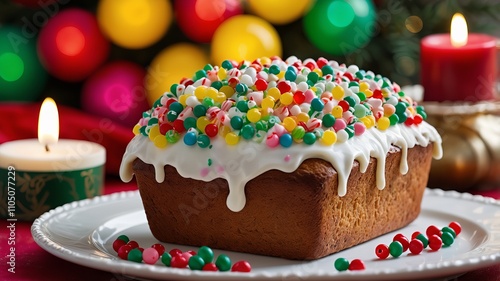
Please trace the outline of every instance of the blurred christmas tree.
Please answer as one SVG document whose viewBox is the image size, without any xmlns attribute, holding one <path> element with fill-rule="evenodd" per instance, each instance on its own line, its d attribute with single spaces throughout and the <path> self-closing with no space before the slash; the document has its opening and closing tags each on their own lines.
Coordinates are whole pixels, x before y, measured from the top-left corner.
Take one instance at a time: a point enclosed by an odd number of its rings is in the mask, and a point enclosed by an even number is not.
<svg viewBox="0 0 500 281">
<path fill-rule="evenodd" d="M 414 84 L 419 82 L 420 67 L 419 62 L 420 39 L 428 34 L 449 32 L 452 15 L 457 12 L 462 12 L 468 21 L 469 32 L 484 33 L 500 37 L 500 2 L 496 0 L 448 0 L 444 1 L 424 0 L 410 0 L 406 1 L 392 0 L 374 0 L 374 6 L 377 14 L 373 38 L 363 47 L 343 56 L 334 56 L 317 48 L 307 37 L 304 31 L 304 17 L 283 25 L 274 25 L 280 37 L 283 48 L 283 57 L 294 55 L 300 58 L 316 58 L 321 56 L 350 64 L 357 64 L 363 69 L 370 70 L 388 77 L 401 85 Z M 25 27 L 28 22 L 38 21 L 43 23 L 44 19 L 37 15 L 44 3 L 51 1 L 59 3 L 58 8 L 62 10 L 71 7 L 79 7 L 95 13 L 98 1 L 74 0 L 70 1 L 44 0 L 37 1 L 20 0 L 12 1 L 0 0 L 0 26 L 4 24 L 15 24 Z M 182 31 L 174 20 L 164 37 L 153 45 L 137 50 L 128 49 L 113 45 L 108 60 L 127 60 L 138 64 L 146 68 L 160 51 L 171 44 L 190 41 Z M 79 107 L 79 100 L 74 93 L 79 91 L 83 83 L 69 83 L 50 77 L 41 99 L 45 96 L 58 96 L 63 103 Z M 39 3 L 33 7 L 18 4 L 23 2 Z M 211 47 L 207 44 L 198 44 L 207 50 Z M 37 33 L 41 27 L 36 27 L 32 32 Z M 247 9 L 244 13 L 251 13 Z"/>
</svg>

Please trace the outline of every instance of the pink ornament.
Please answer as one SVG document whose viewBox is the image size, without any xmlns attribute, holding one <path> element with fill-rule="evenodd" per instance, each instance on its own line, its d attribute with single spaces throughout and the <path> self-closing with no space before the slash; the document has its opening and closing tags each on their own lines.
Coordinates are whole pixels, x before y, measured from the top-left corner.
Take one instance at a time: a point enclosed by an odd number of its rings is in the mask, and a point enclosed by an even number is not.
<svg viewBox="0 0 500 281">
<path fill-rule="evenodd" d="M 176 0 L 174 6 L 176 19 L 180 28 L 187 37 L 194 41 L 201 43 L 209 43 L 211 40 L 215 31 L 222 22 L 233 16 L 242 14 L 243 12 L 242 2 L 238 0 Z"/>
<path fill-rule="evenodd" d="M 270 147 L 272 148 L 278 146 L 279 144 L 279 138 L 277 134 L 273 133 L 269 135 L 268 135 L 266 140 L 266 144 Z"/>
<path fill-rule="evenodd" d="M 336 120 L 333 127 L 336 132 L 337 132 L 345 128 L 346 128 L 346 122 L 342 119 L 336 119 Z"/>
<path fill-rule="evenodd" d="M 364 124 L 362 123 L 355 123 L 354 126 L 354 131 L 356 136 L 362 135 L 366 130 L 366 128 Z"/>
<path fill-rule="evenodd" d="M 71 8 L 63 10 L 50 19 L 46 25 L 41 29 L 38 40 L 38 50 L 41 62 L 50 74 L 60 79 L 68 81 L 81 81 L 97 69 L 106 59 L 109 53 L 109 43 L 102 34 L 100 30 L 95 17 L 93 14 L 82 9 Z"/>
<path fill-rule="evenodd" d="M 86 111 L 100 117 L 107 118 L 127 126 L 133 126 L 137 121 L 137 117 L 149 108 L 146 98 L 145 91 L 143 84 L 145 74 L 145 70 L 140 66 L 130 62 L 120 61 L 107 64 L 94 74 L 85 82 L 82 92 L 82 108 Z"/>
</svg>

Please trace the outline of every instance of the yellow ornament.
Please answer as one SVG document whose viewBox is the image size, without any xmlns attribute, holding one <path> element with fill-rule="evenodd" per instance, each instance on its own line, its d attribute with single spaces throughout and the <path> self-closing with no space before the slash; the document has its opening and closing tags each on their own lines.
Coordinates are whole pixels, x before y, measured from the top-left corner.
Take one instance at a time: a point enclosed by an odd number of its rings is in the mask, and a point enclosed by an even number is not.
<svg viewBox="0 0 500 281">
<path fill-rule="evenodd" d="M 300 18 L 308 11 L 310 7 L 313 2 L 312 0 L 271 0 L 273 1 L 265 0 L 248 0 L 247 2 L 251 12 L 274 24 L 282 25 L 283 24 L 287 24 Z"/>
<path fill-rule="evenodd" d="M 202 69 L 209 61 L 208 57 L 204 51 L 199 47 L 193 44 L 183 43 L 179 43 L 166 48 L 160 52 L 152 61 L 148 68 L 145 85 L 147 93 L 147 98 L 150 105 L 153 105 L 154 102 L 166 92 L 169 91 L 172 84 L 179 83 L 182 78 L 191 78 L 196 71 Z"/>
<path fill-rule="evenodd" d="M 139 49 L 147 47 L 155 43 L 163 37 L 169 27 L 172 20 L 172 9 L 170 1 L 162 0 L 101 0 L 97 8 L 97 19 L 104 34 L 108 36 L 112 42 L 124 48 Z"/>
<path fill-rule="evenodd" d="M 282 48 L 280 38 L 275 28 L 268 22 L 258 17 L 250 15 L 239 15 L 230 18 L 223 22 L 216 30 L 213 36 L 211 46 L 211 58 L 213 63 L 217 65 L 221 65 L 223 61 L 229 59 L 239 61 L 245 60 L 252 61 L 260 57 L 282 56 Z"/>
</svg>

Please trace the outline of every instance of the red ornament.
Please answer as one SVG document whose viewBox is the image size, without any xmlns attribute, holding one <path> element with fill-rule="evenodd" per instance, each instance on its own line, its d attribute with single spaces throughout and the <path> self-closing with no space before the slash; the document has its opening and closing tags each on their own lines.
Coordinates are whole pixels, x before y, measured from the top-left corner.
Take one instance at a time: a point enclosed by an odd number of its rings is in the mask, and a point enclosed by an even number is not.
<svg viewBox="0 0 500 281">
<path fill-rule="evenodd" d="M 243 12 L 242 2 L 238 0 L 176 0 L 174 5 L 176 20 L 180 28 L 187 37 L 194 41 L 201 43 L 209 43 L 212 39 L 214 33 L 221 23 L 233 16 L 242 14 Z"/>
<path fill-rule="evenodd" d="M 108 57 L 110 45 L 101 32 L 94 14 L 82 9 L 70 8 L 61 11 L 52 17 L 41 30 L 38 39 L 38 50 L 41 62 L 50 74 L 62 80 L 71 81 L 80 81 L 84 79 L 97 69 Z"/>
<path fill-rule="evenodd" d="M 218 132 L 218 128 L 217 125 L 213 124 L 208 124 L 205 128 L 205 134 L 211 138 L 217 136 Z M 196 255 L 196 254 L 197 253 L 193 254 Z"/>
</svg>

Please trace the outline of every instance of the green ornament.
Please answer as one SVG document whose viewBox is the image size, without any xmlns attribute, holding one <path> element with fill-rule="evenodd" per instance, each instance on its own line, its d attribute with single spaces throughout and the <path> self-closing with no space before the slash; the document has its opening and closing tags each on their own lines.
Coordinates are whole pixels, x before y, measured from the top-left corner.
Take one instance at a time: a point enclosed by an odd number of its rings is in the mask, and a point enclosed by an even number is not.
<svg viewBox="0 0 500 281">
<path fill-rule="evenodd" d="M 198 252 L 198 256 L 199 256 L 203 259 L 205 263 L 209 263 L 213 261 L 214 255 L 214 254 L 211 248 L 206 246 L 203 246 L 199 248 Z"/>
<path fill-rule="evenodd" d="M 191 256 L 188 262 L 189 268 L 192 270 L 202 270 L 202 269 L 205 264 L 205 262 L 203 258 L 198 255 L 193 255 L 195 256 Z"/>
<path fill-rule="evenodd" d="M 372 1 L 368 0 L 317 0 L 303 19 L 304 31 L 306 35 L 312 44 L 321 50 L 334 55 L 345 55 L 365 46 L 374 35 L 376 30 L 375 26 L 376 14 L 375 8 Z"/>
</svg>

